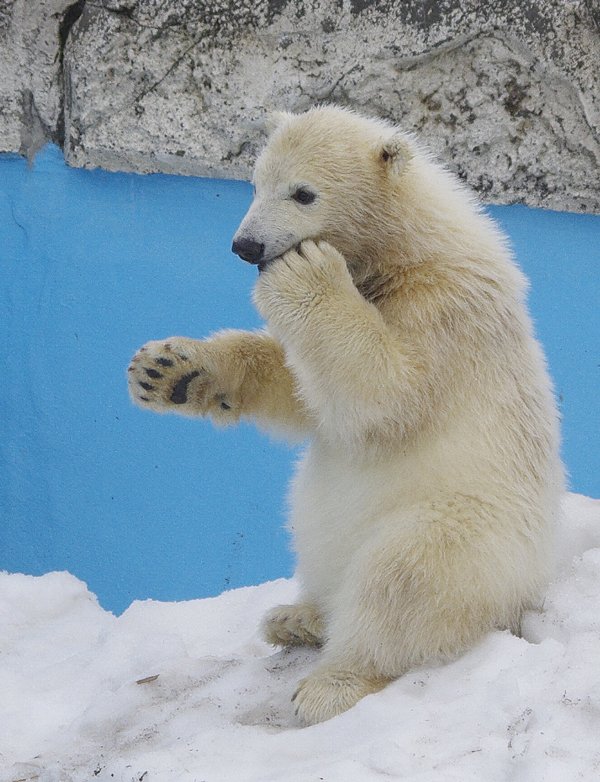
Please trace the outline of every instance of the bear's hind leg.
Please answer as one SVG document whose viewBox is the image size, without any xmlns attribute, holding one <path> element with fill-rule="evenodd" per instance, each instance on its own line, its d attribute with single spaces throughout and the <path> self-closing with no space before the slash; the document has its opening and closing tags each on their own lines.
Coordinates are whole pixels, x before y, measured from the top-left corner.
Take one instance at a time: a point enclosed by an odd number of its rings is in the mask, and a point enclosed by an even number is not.
<svg viewBox="0 0 600 782">
<path fill-rule="evenodd" d="M 262 624 L 262 635 L 268 643 L 278 646 L 295 646 L 300 645 L 319 646 L 323 643 L 324 635 L 324 624 L 318 609 L 312 603 L 300 603 L 293 605 L 285 605 L 274 607 L 264 618 Z"/>
<path fill-rule="evenodd" d="M 353 556 L 336 596 L 329 607 L 330 618 L 322 659 L 314 671 L 299 684 L 295 700 L 298 715 L 307 725 L 326 720 L 350 708 L 366 695 L 376 692 L 414 666 L 428 662 L 449 660 L 476 644 L 492 629 L 511 627 L 520 614 L 523 602 L 523 573 L 533 569 L 535 560 L 511 541 L 506 545 L 492 522 L 491 511 L 482 504 L 456 497 L 450 502 L 440 502 L 414 509 L 401 523 L 386 525 Z"/>
</svg>

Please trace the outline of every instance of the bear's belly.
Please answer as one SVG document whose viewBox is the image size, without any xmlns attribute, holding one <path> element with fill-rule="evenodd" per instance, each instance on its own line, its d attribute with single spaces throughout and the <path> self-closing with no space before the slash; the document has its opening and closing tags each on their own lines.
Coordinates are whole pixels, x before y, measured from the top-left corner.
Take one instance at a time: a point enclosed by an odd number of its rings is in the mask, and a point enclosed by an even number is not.
<svg viewBox="0 0 600 782">
<path fill-rule="evenodd" d="M 297 558 L 297 574 L 308 598 L 315 600 L 324 608 L 328 598 L 335 594 L 353 554 L 385 523 L 402 524 L 402 508 L 413 504 L 409 465 L 400 457 L 384 463 L 372 463 L 345 458 L 338 451 L 332 452 L 312 444 L 299 464 L 292 486 L 289 528 L 293 536 Z"/>
<path fill-rule="evenodd" d="M 482 546 L 510 551 L 516 562 L 522 555 L 536 557 L 532 552 L 539 548 L 540 558 L 544 557 L 561 482 L 554 480 L 555 488 L 550 486 L 556 476 L 550 465 L 547 472 L 525 468 L 521 462 L 512 470 L 512 458 L 508 460 L 471 426 L 460 421 L 441 437 L 432 437 L 388 453 L 386 457 L 361 458 L 347 454 L 343 447 L 335 448 L 314 440 L 298 466 L 291 493 L 290 529 L 293 535 L 297 557 L 297 573 L 306 599 L 314 601 L 326 614 L 331 600 L 339 590 L 353 558 L 362 556 L 366 544 L 374 540 L 409 539 L 421 535 L 423 525 L 435 520 L 448 528 L 464 529 L 475 552 Z"/>
</svg>

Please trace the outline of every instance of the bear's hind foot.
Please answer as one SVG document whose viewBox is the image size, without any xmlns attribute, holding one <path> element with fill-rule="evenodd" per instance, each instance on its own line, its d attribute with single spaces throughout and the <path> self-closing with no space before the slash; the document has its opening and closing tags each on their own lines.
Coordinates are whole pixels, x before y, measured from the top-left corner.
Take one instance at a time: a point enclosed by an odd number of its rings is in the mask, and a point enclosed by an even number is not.
<svg viewBox="0 0 600 782">
<path fill-rule="evenodd" d="M 296 714 L 307 726 L 325 721 L 350 709 L 360 700 L 366 696 L 380 691 L 389 683 L 389 679 L 369 677 L 339 669 L 323 669 L 315 671 L 305 679 L 300 681 L 297 689 L 292 699 L 296 706 Z"/>
<path fill-rule="evenodd" d="M 277 646 L 296 646 L 300 645 L 321 646 L 324 639 L 324 625 L 320 614 L 314 605 L 306 603 L 278 606 L 267 613 L 262 622 L 262 630 L 263 636 L 268 643 Z"/>
</svg>

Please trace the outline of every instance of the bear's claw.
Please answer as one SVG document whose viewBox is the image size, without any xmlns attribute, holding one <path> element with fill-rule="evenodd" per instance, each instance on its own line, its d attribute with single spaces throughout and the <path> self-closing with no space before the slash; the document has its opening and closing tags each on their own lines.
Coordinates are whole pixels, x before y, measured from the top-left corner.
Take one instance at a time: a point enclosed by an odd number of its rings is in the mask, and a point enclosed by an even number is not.
<svg viewBox="0 0 600 782">
<path fill-rule="evenodd" d="M 317 669 L 306 678 L 300 681 L 297 689 L 291 699 L 296 705 L 295 713 L 305 724 L 310 725 L 325 721 L 348 710 L 366 696 L 381 691 L 390 681 L 386 679 L 372 678 L 344 670 L 330 669 Z"/>
<path fill-rule="evenodd" d="M 321 646 L 324 638 L 324 623 L 316 607 L 308 603 L 302 603 L 294 605 L 284 605 L 275 607 L 264 617 L 262 625 L 263 636 L 268 643 L 277 646 L 297 646 L 301 645 L 316 646 Z"/>
</svg>

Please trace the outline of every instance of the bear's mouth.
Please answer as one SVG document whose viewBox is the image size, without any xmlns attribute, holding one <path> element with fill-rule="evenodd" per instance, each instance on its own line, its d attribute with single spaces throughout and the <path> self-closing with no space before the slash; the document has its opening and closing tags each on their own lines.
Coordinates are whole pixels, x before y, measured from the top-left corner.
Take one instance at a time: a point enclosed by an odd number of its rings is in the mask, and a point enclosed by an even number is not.
<svg viewBox="0 0 600 782">
<path fill-rule="evenodd" d="M 246 262 L 257 266 L 259 273 L 278 258 L 282 257 L 289 249 L 292 249 L 293 245 L 275 255 L 265 256 L 265 246 L 250 240 L 233 241 L 232 252 Z M 297 251 L 300 245 L 296 245 Z"/>
<path fill-rule="evenodd" d="M 301 253 L 301 248 L 302 242 L 299 242 L 294 245 L 292 245 L 285 250 L 276 255 L 265 258 L 266 257 L 261 258 L 256 264 L 260 273 L 275 261 L 280 258 L 286 253 L 290 250 L 294 249 L 297 253 Z"/>
</svg>

